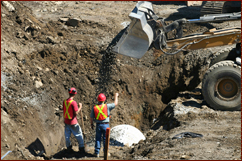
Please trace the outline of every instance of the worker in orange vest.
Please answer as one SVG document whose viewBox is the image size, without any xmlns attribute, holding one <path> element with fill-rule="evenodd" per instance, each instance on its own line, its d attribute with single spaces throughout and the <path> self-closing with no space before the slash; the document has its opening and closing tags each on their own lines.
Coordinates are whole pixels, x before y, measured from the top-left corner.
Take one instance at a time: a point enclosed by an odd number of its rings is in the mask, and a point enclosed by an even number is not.
<svg viewBox="0 0 242 161">
<path fill-rule="evenodd" d="M 68 89 L 69 93 L 69 98 L 63 101 L 63 109 L 65 128 L 65 135 L 67 151 L 70 152 L 72 151 L 72 147 L 70 139 L 71 135 L 72 132 L 73 134 L 77 140 L 79 145 L 79 150 L 81 154 L 85 154 L 83 136 L 82 131 L 80 126 L 77 120 L 77 115 L 80 111 L 82 107 L 82 105 L 83 104 L 79 103 L 79 109 L 76 101 L 74 101 L 74 98 L 77 93 L 77 90 L 74 88 L 70 88 Z"/>
<path fill-rule="evenodd" d="M 97 98 L 98 102 L 98 104 L 93 106 L 90 117 L 91 128 L 93 129 L 94 125 L 93 126 L 93 121 L 97 122 L 96 123 L 96 134 L 95 147 L 95 151 L 94 155 L 97 157 L 99 157 L 99 153 L 101 145 L 101 138 L 103 135 L 103 148 L 105 148 L 106 130 L 109 126 L 109 119 L 110 111 L 115 108 L 118 104 L 118 98 L 119 94 L 115 92 L 115 96 L 114 103 L 106 104 L 104 104 L 105 99 L 106 101 L 106 96 L 102 93 L 100 93 Z M 103 149 L 104 151 L 106 150 L 104 149 Z"/>
</svg>

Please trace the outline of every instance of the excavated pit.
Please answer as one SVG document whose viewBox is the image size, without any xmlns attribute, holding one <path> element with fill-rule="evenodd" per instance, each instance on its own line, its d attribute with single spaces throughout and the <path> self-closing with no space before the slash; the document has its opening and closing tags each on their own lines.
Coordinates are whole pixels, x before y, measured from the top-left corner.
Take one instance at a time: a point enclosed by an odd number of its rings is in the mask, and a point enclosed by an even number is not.
<svg viewBox="0 0 242 161">
<path fill-rule="evenodd" d="M 92 159 L 92 148 L 88 153 L 87 158 L 82 158 L 77 152 L 67 155 L 65 149 L 63 114 L 61 110 L 62 102 L 68 96 L 67 89 L 74 86 L 78 92 L 75 101 L 83 103 L 83 116 L 86 135 L 86 143 L 93 147 L 95 131 L 91 130 L 89 121 L 91 109 L 96 100 L 97 95 L 102 92 L 107 96 L 107 103 L 113 102 L 114 93 L 119 92 L 119 104 L 111 113 L 110 127 L 122 124 L 132 125 L 147 135 L 154 137 L 129 149 L 126 147 L 111 149 L 113 159 L 138 159 L 150 156 L 154 148 L 151 144 L 156 143 L 167 138 L 162 136 L 170 133 L 175 134 L 174 130 L 182 125 L 180 120 L 174 116 L 174 110 L 167 113 L 164 109 L 172 110 L 170 101 L 179 97 L 179 92 L 193 90 L 199 85 L 205 72 L 208 68 L 215 52 L 219 51 L 221 47 L 194 51 L 187 53 L 179 53 L 173 56 L 164 55 L 159 50 L 151 49 L 140 59 L 134 59 L 126 56 L 110 54 L 106 49 L 115 36 L 123 29 L 122 22 L 129 21 L 128 15 L 123 13 L 131 12 L 136 2 L 68 2 L 49 2 L 58 9 L 49 10 L 50 6 L 47 2 L 17 2 L 11 2 L 16 11 L 9 11 L 6 6 L 1 5 L 2 24 L 1 51 L 1 157 L 9 150 L 13 151 L 4 159 L 64 159 Z M 82 20 L 74 27 L 63 21 L 58 18 L 69 16 L 74 18 L 76 9 L 83 10 Z M 193 25 L 186 28 L 186 34 L 207 30 L 206 26 Z M 117 13 L 114 8 L 110 9 L 110 5 L 124 6 Z M 150 146 L 139 154 L 138 149 L 145 147 L 147 142 Z M 71 139 L 74 147 L 78 145 L 73 135 Z M 175 144 L 168 141 L 164 146 L 171 147 Z M 97 19 L 96 11 L 100 14 L 104 13 L 101 19 Z M 171 5 L 172 12 L 177 5 Z M 81 126 L 80 116 L 78 116 L 78 121 Z M 172 20 L 174 14 L 167 19 Z M 156 137 L 155 133 L 163 134 Z M 161 9 L 162 5 L 156 5 Z M 117 155 L 117 151 L 123 152 Z M 50 14 L 53 14 L 52 20 Z"/>
</svg>

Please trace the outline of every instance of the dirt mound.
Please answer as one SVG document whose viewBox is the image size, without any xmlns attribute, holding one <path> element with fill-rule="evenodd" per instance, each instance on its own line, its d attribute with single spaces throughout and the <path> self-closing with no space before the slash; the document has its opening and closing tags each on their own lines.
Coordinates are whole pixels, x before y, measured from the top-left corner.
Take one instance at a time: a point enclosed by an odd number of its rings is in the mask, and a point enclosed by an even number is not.
<svg viewBox="0 0 242 161">
<path fill-rule="evenodd" d="M 64 149 L 65 145 L 63 119 L 60 108 L 64 99 L 68 97 L 67 88 L 76 87 L 78 93 L 74 100 L 83 104 L 83 116 L 85 128 L 87 135 L 86 141 L 92 145 L 95 133 L 90 127 L 89 121 L 91 109 L 96 100 L 96 96 L 102 91 L 107 97 L 107 102 L 112 102 L 114 92 L 120 92 L 119 105 L 112 112 L 111 127 L 122 124 L 129 124 L 154 137 L 129 149 L 125 147 L 111 147 L 112 159 L 137 159 L 144 157 L 150 158 L 179 159 L 174 153 L 176 148 L 181 148 L 182 144 L 168 139 L 170 135 L 180 133 L 179 128 L 184 120 L 191 120 L 195 114 L 190 114 L 174 127 L 172 126 L 165 130 L 161 128 L 167 123 L 162 123 L 163 110 L 171 108 L 170 101 L 178 97 L 179 92 L 193 90 L 198 86 L 213 57 L 213 53 L 221 48 L 199 50 L 187 53 L 179 53 L 173 56 L 163 55 L 160 51 L 152 49 L 147 52 L 144 57 L 138 60 L 120 55 L 115 55 L 105 52 L 112 39 L 129 23 L 128 13 L 135 7 L 136 2 L 109 1 L 101 2 L 70 1 L 66 2 L 62 1 L 40 1 L 36 2 L 32 1 L 21 2 L 13 1 L 7 3 L 14 8 L 10 9 L 4 2 L 1 6 L 1 109 L 1 157 L 7 152 L 12 151 L 5 159 L 49 159 L 53 157 L 59 158 L 66 157 Z M 160 16 L 172 21 L 174 16 L 173 12 L 179 12 L 183 15 L 187 14 L 192 18 L 182 1 L 177 4 L 155 4 L 155 8 Z M 233 128 L 237 130 L 239 123 L 236 119 L 240 115 L 232 112 L 227 116 L 221 112 L 221 117 L 213 116 L 216 120 L 221 119 L 231 127 L 218 127 L 222 129 L 219 134 L 210 137 L 209 140 L 215 140 L 223 132 Z M 224 150 L 238 158 L 238 152 L 237 139 L 233 140 L 232 136 L 240 136 L 234 133 L 229 137 L 231 144 L 237 145 Z M 193 25 L 186 28 L 185 33 L 200 32 L 207 30 L 208 26 Z M 201 126 L 214 124 L 214 122 L 206 119 L 212 117 L 208 114 L 198 118 L 203 118 L 204 124 L 194 123 L 188 126 Z M 158 156 L 157 146 L 161 148 L 168 147 L 164 152 L 170 151 L 170 155 Z M 80 158 L 77 153 L 70 154 L 69 158 L 87 159 L 93 159 L 91 153 L 88 158 Z M 234 22 L 230 24 L 223 22 L 223 26 L 235 26 L 239 23 Z M 198 159 L 199 151 L 194 149 L 193 158 Z M 65 17 L 78 23 L 73 26 L 70 21 L 65 21 Z M 72 136 L 72 142 L 76 147 L 77 143 Z M 117 151 L 122 151 L 119 156 L 115 156 Z M 164 145 L 157 144 L 165 139 Z M 206 107 L 200 111 L 208 111 Z M 150 134 L 146 132 L 154 128 Z M 162 121 L 154 125 L 158 120 Z M 204 155 L 203 159 L 209 159 Z M 186 103 L 192 106 L 191 102 Z M 218 152 L 222 154 L 223 150 Z"/>
<path fill-rule="evenodd" d="M 181 160 L 179 159 L 194 160 L 214 159 L 216 160 L 229 159 L 236 160 L 241 158 L 240 154 L 241 146 L 239 134 L 241 133 L 241 122 L 240 124 L 241 112 L 229 112 L 215 111 L 207 107 L 204 101 L 200 98 L 201 86 L 198 86 L 198 88 L 192 91 L 181 92 L 178 96 L 178 98 L 171 101 L 166 108 L 161 114 L 159 118 L 153 123 L 150 130 L 146 132 L 146 140 L 142 141 L 130 148 L 126 148 L 123 153 L 119 153 L 119 155 L 114 155 L 115 159 L 132 159 L 159 160 L 168 159 Z M 175 138 L 175 136 L 182 136 L 181 133 L 190 133 L 190 136 L 195 133 L 198 137 L 181 137 Z"/>
</svg>

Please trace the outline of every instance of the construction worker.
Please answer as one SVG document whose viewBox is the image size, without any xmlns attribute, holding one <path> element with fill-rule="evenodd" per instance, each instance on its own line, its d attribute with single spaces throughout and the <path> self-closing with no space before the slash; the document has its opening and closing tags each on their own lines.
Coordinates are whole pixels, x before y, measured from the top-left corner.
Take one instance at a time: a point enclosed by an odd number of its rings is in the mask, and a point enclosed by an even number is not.
<svg viewBox="0 0 242 161">
<path fill-rule="evenodd" d="M 95 147 L 95 151 L 94 155 L 97 157 L 99 157 L 99 153 L 101 145 L 101 138 L 103 135 L 103 150 L 105 150 L 104 147 L 105 149 L 106 130 L 109 126 L 109 119 L 110 111 L 115 108 L 118 104 L 118 98 L 119 94 L 115 92 L 115 96 L 114 103 L 108 104 L 104 104 L 105 99 L 106 101 L 106 96 L 102 93 L 100 93 L 97 98 L 98 104 L 93 106 L 90 117 L 91 128 L 94 129 L 93 120 L 96 122 L 96 134 Z"/>
<path fill-rule="evenodd" d="M 74 98 L 77 93 L 77 90 L 74 88 L 70 88 L 68 89 L 69 93 L 69 98 L 63 101 L 63 109 L 65 128 L 65 135 L 67 151 L 70 152 L 72 151 L 72 145 L 70 140 L 71 134 L 72 132 L 73 134 L 77 140 L 79 145 L 79 150 L 81 154 L 85 154 L 83 137 L 81 128 L 77 120 L 77 115 L 80 111 L 82 107 L 82 105 L 83 104 L 79 103 L 79 109 L 76 101 L 74 101 Z"/>
</svg>

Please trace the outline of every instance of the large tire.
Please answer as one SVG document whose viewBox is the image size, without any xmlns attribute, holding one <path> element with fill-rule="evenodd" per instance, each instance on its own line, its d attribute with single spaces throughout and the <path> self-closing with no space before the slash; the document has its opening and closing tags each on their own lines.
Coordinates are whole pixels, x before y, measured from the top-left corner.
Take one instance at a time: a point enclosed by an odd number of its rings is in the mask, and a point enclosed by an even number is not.
<svg viewBox="0 0 242 161">
<path fill-rule="evenodd" d="M 236 65 L 233 61 L 223 61 L 217 63 L 210 67 L 206 73 L 205 74 L 202 83 L 202 93 L 205 100 L 210 106 L 211 107 L 216 110 L 223 110 L 230 111 L 241 110 L 241 66 Z"/>
<path fill-rule="evenodd" d="M 210 67 L 215 64 L 222 61 L 227 60 L 235 60 L 236 56 L 237 56 L 236 53 L 236 48 L 232 47 L 228 47 L 228 48 L 223 49 L 215 53 L 213 59 L 212 59 L 210 64 L 209 67 Z"/>
</svg>

